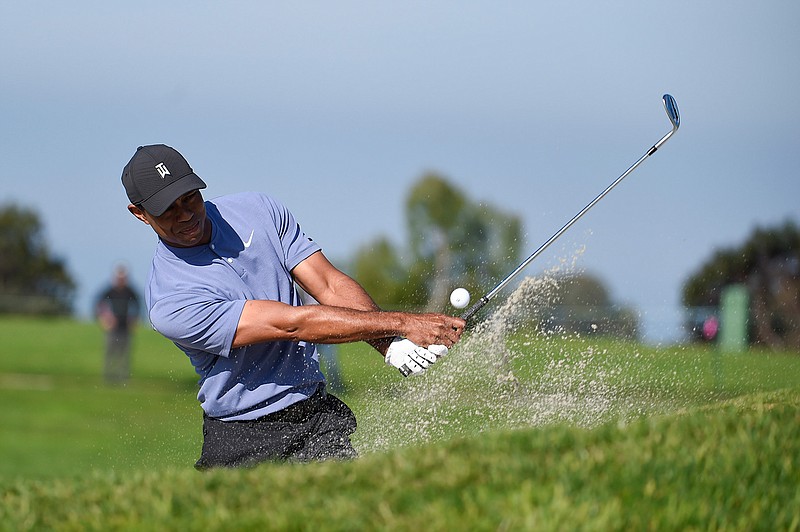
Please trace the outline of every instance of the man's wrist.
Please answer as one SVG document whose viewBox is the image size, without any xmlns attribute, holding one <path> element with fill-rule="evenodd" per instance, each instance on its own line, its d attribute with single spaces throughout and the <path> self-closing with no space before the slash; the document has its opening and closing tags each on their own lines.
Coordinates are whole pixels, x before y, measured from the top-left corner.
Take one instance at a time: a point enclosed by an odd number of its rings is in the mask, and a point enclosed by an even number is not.
<svg viewBox="0 0 800 532">
<path fill-rule="evenodd" d="M 371 340 L 367 340 L 368 345 L 369 344 L 385 357 L 388 349 L 390 345 L 394 339 L 393 337 L 388 337 L 386 338 L 377 339 Z"/>
</svg>

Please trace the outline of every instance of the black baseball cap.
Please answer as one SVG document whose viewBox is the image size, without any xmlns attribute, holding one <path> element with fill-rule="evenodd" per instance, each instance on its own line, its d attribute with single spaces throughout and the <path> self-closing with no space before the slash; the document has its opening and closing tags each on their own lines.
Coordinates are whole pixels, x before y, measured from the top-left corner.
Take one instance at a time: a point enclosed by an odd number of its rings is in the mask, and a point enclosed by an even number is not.
<svg viewBox="0 0 800 532">
<path fill-rule="evenodd" d="M 131 204 L 143 206 L 145 210 L 155 216 L 162 215 L 177 198 L 194 190 L 206 188 L 206 184 L 196 175 L 184 157 L 174 148 L 161 144 L 138 147 L 136 152 L 123 170 L 122 181 Z"/>
</svg>

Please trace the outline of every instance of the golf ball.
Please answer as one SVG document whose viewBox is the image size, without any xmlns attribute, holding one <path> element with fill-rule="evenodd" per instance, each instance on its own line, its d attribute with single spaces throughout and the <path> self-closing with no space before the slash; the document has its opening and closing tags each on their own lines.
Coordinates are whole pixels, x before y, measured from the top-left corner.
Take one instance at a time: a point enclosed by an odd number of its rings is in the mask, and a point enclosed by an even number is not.
<svg viewBox="0 0 800 532">
<path fill-rule="evenodd" d="M 460 309 L 465 307 L 469 304 L 470 300 L 470 293 L 464 288 L 457 288 L 453 290 L 450 296 L 450 301 L 453 306 Z"/>
</svg>

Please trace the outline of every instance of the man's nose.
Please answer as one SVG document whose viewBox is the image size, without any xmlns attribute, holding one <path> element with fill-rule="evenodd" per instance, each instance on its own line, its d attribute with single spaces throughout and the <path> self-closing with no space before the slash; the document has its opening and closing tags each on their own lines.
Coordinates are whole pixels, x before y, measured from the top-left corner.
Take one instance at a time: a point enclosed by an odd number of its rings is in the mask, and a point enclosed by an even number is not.
<svg viewBox="0 0 800 532">
<path fill-rule="evenodd" d="M 189 208 L 188 204 L 182 202 L 178 202 L 176 206 L 177 213 L 177 218 L 181 221 L 185 221 L 189 219 L 193 216 L 193 211 Z"/>
</svg>

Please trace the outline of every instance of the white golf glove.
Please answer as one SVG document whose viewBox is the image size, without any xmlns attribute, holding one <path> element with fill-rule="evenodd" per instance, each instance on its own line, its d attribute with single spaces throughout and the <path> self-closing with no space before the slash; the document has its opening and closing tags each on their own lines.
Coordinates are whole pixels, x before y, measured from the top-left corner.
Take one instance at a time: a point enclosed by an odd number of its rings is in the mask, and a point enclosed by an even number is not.
<svg viewBox="0 0 800 532">
<path fill-rule="evenodd" d="M 447 355 L 448 349 L 445 345 L 435 344 L 428 346 L 428 351 L 436 355 L 437 359 Z"/>
<path fill-rule="evenodd" d="M 385 359 L 386 363 L 398 369 L 403 376 L 407 376 L 413 373 L 421 373 L 437 360 L 438 356 L 429 350 L 416 345 L 408 339 L 397 337 L 392 342 L 386 352 Z"/>
</svg>

